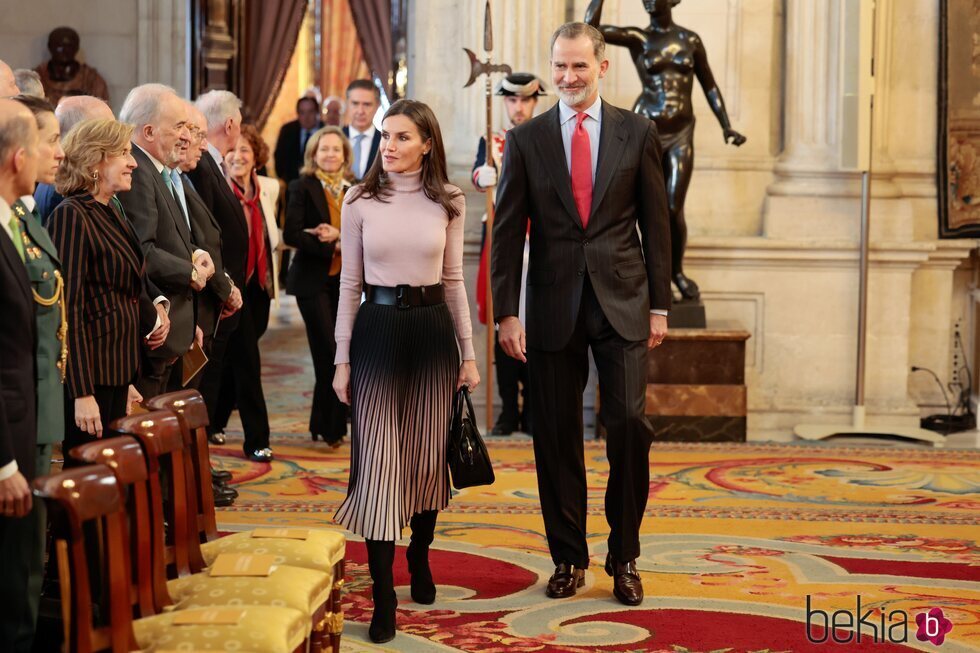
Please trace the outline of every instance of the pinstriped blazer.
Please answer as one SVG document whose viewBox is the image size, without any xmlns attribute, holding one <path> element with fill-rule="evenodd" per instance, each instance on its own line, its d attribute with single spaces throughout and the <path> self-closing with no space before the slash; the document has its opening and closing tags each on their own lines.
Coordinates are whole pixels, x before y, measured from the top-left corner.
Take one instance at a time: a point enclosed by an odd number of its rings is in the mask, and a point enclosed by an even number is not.
<svg viewBox="0 0 980 653">
<path fill-rule="evenodd" d="M 97 385 L 117 386 L 132 383 L 139 369 L 140 335 L 140 311 L 149 300 L 144 291 L 144 261 L 139 241 L 129 222 L 110 206 L 102 205 L 89 194 L 69 196 L 51 213 L 48 228 L 62 261 L 69 322 L 69 353 L 66 381 L 71 398 L 76 398 L 92 394 Z"/>
</svg>

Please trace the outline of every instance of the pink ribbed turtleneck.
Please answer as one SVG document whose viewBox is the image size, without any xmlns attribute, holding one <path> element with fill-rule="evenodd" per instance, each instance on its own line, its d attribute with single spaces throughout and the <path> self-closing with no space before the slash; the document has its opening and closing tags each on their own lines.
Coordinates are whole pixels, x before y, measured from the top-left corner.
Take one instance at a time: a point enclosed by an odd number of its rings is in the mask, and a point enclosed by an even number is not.
<svg viewBox="0 0 980 653">
<path fill-rule="evenodd" d="M 462 262 L 465 212 L 465 199 L 458 187 L 446 186 L 458 194 L 453 204 L 461 211 L 457 218 L 450 220 L 441 206 L 427 198 L 422 191 L 420 170 L 412 173 L 387 173 L 393 192 L 386 202 L 362 198 L 351 202 L 355 189 L 348 191 L 342 210 L 341 242 L 343 259 L 340 281 L 340 296 L 335 334 L 337 345 L 335 364 L 348 363 L 351 332 L 360 302 L 363 284 L 392 287 L 402 284 L 417 286 L 444 283 L 447 304 L 452 316 L 463 360 L 475 360 L 469 309 L 463 278 Z"/>
</svg>

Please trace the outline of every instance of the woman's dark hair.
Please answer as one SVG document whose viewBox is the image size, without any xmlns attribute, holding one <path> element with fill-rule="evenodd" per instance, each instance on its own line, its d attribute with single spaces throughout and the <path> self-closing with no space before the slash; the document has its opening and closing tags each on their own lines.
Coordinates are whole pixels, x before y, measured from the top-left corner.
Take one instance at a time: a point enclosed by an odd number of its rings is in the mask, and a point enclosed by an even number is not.
<svg viewBox="0 0 980 653">
<path fill-rule="evenodd" d="M 40 121 L 39 116 L 44 113 L 49 113 L 54 114 L 55 108 L 45 99 L 35 97 L 21 94 L 10 98 L 26 106 L 32 113 L 38 122 L 40 128 Z"/>
<path fill-rule="evenodd" d="M 461 211 L 452 202 L 461 192 L 447 189 L 449 183 L 445 150 L 438 121 L 430 107 L 419 101 L 403 99 L 393 103 L 384 116 L 383 120 L 395 115 L 403 115 L 410 119 L 418 130 L 423 141 L 431 141 L 430 151 L 422 157 L 421 179 L 423 191 L 426 197 L 442 206 L 450 219 L 458 217 Z M 362 198 L 387 202 L 393 192 L 390 187 L 391 183 L 386 172 L 382 168 L 382 157 L 379 152 L 360 185 L 356 186 L 351 193 L 348 201 L 352 202 Z"/>
</svg>

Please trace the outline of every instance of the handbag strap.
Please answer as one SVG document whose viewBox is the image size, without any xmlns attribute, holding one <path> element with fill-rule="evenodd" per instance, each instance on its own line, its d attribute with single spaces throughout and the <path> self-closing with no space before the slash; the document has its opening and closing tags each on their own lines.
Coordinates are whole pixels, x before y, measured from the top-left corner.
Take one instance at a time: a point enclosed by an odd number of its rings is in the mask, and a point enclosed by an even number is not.
<svg viewBox="0 0 980 653">
<path fill-rule="evenodd" d="M 465 398 L 466 406 L 467 404 L 468 414 L 469 418 L 472 424 L 475 426 L 477 422 L 474 408 L 472 402 L 468 387 L 464 385 L 461 389 L 461 392 Z"/>
</svg>

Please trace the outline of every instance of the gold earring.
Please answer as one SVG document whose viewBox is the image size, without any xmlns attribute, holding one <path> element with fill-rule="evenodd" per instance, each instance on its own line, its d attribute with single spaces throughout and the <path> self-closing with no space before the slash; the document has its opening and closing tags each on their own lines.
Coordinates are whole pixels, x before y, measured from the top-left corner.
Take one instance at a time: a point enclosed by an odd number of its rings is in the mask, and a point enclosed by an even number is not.
<svg viewBox="0 0 980 653">
<path fill-rule="evenodd" d="M 97 180 L 99 179 L 99 175 L 98 170 L 94 170 L 92 174 L 92 178 L 93 180 Z"/>
</svg>

